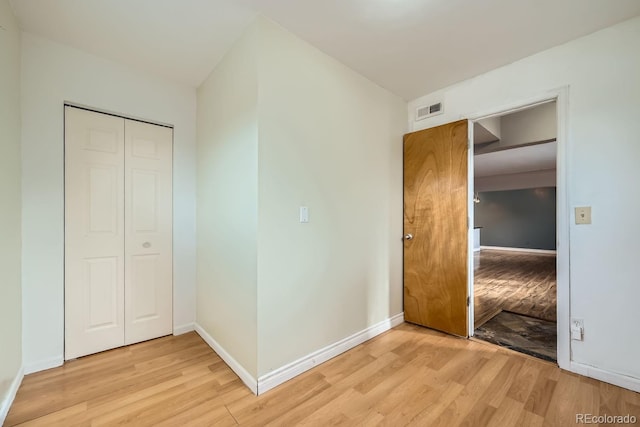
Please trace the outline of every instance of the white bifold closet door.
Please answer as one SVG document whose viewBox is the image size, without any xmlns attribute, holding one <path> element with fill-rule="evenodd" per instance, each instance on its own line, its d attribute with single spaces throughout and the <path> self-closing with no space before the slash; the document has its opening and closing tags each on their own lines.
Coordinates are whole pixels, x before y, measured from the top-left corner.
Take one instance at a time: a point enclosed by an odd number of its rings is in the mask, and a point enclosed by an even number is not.
<svg viewBox="0 0 640 427">
<path fill-rule="evenodd" d="M 125 119 L 125 243 L 124 247 L 125 261 L 125 345 L 172 333 L 172 132 L 170 128 Z"/>
<path fill-rule="evenodd" d="M 172 330 L 172 129 L 67 106 L 65 110 L 65 360 L 169 334 Z"/>
</svg>

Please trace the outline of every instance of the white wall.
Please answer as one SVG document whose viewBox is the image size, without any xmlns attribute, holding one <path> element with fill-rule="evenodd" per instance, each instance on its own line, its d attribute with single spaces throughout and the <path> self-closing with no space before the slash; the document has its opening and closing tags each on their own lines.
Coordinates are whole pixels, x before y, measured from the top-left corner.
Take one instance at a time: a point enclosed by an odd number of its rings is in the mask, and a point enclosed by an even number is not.
<svg viewBox="0 0 640 427">
<path fill-rule="evenodd" d="M 504 147 L 555 139 L 557 134 L 557 127 L 556 106 L 556 102 L 550 102 L 538 106 L 504 116 L 501 119 L 501 137 L 499 145 Z M 495 149 L 494 144 L 491 149 Z"/>
<path fill-rule="evenodd" d="M 266 19 L 258 18 L 198 91 L 198 323 L 254 380 L 300 358 L 402 312 L 402 136 L 406 129 L 406 103 Z M 309 206 L 310 223 L 299 224 L 299 206 Z"/>
<path fill-rule="evenodd" d="M 195 135 L 196 102 L 195 89 L 176 85 L 108 61 L 27 33 L 22 34 L 22 111 L 23 269 L 23 345 L 25 369 L 31 372 L 61 363 L 63 355 L 64 318 L 63 303 L 64 212 L 63 193 L 63 102 L 68 101 L 125 115 L 174 125 L 174 327 L 180 327 L 194 323 L 195 301 Z"/>
<path fill-rule="evenodd" d="M 592 225 L 575 226 L 570 219 L 570 302 L 571 316 L 584 319 L 585 333 L 583 342 L 571 341 L 572 360 L 609 372 L 640 378 L 640 342 L 637 338 L 637 326 L 640 321 L 637 303 L 640 299 L 639 273 L 637 255 L 638 228 L 635 214 L 640 210 L 640 168 L 636 165 L 639 157 L 640 113 L 640 16 L 590 35 L 532 56 L 411 102 L 408 109 L 410 122 L 415 130 L 434 126 L 535 97 L 551 89 L 569 85 L 568 120 L 568 164 L 567 189 L 570 206 L 592 206 Z M 441 97 L 445 100 L 444 114 L 430 119 L 413 122 L 414 107 Z"/>
<path fill-rule="evenodd" d="M 255 379 L 257 374 L 257 252 L 258 156 L 256 31 L 249 30 L 232 48 L 198 90 L 197 138 L 198 142 L 197 209 L 197 278 L 197 324 L 221 346 Z"/>
<path fill-rule="evenodd" d="M 547 187 L 555 187 L 557 182 L 556 177 L 556 170 L 543 170 L 539 171 L 499 175 L 474 178 L 474 192 L 497 191 L 534 188 Z"/>
<path fill-rule="evenodd" d="M 20 128 L 20 33 L 17 23 L 7 0 L 0 0 L 0 77 L 0 194 L 2 198 L 0 205 L 0 367 L 0 423 L 1 425 L 10 400 L 11 384 L 19 374 L 22 363 L 21 272 L 21 197 Z"/>
<path fill-rule="evenodd" d="M 501 138 L 502 125 L 502 121 L 500 116 L 494 116 L 496 117 L 491 117 L 484 119 L 478 121 L 478 123 L 485 127 L 486 129 L 499 139 Z"/>
<path fill-rule="evenodd" d="M 402 136 L 406 130 L 406 103 L 270 21 L 259 19 L 260 33 L 259 100 L 258 339 L 258 375 L 262 376 L 299 358 L 402 312 Z M 299 222 L 299 206 L 309 207 L 310 222 L 305 224 Z"/>
</svg>

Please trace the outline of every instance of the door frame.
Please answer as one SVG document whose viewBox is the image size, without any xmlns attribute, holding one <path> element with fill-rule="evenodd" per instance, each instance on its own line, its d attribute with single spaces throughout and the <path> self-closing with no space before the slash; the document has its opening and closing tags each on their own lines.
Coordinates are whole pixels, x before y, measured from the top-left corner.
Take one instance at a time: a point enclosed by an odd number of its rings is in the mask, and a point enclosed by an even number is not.
<svg viewBox="0 0 640 427">
<path fill-rule="evenodd" d="M 557 303 L 556 309 L 557 317 L 557 362 L 560 368 L 570 370 L 570 272 L 570 214 L 567 183 L 569 173 L 568 116 L 569 86 L 563 86 L 541 93 L 536 96 L 496 106 L 470 114 L 466 117 L 470 122 L 469 129 L 468 172 L 468 213 L 469 217 L 468 240 L 468 290 L 470 301 L 474 301 L 473 227 L 474 221 L 474 164 L 473 123 L 479 120 L 516 112 L 542 104 L 556 101 L 557 131 L 556 188 L 556 229 Z M 469 335 L 473 337 L 474 329 L 474 303 L 468 305 Z"/>
</svg>

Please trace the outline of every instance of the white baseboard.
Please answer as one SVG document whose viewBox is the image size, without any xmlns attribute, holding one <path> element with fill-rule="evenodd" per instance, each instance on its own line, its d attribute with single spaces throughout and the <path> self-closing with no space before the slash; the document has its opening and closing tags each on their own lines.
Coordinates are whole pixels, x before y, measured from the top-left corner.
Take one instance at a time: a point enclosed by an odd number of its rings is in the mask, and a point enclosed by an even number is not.
<svg viewBox="0 0 640 427">
<path fill-rule="evenodd" d="M 404 322 L 404 313 L 400 313 L 374 325 L 290 363 L 263 376 L 257 380 L 241 365 L 212 337 L 199 325 L 195 323 L 195 330 L 203 339 L 227 364 L 240 378 L 254 394 L 261 394 L 295 377 L 332 358 L 351 349 L 356 346 Z"/>
<path fill-rule="evenodd" d="M 554 250 L 533 249 L 523 248 L 503 247 L 495 246 L 480 246 L 480 250 L 498 250 L 503 251 L 524 252 L 540 254 L 556 255 L 558 251 Z"/>
<path fill-rule="evenodd" d="M 570 364 L 570 370 L 575 373 L 621 387 L 637 392 L 640 392 L 640 379 L 604 370 L 588 365 L 572 361 Z"/>
<path fill-rule="evenodd" d="M 238 376 L 253 393 L 257 395 L 257 382 L 255 378 L 238 362 L 210 335 L 202 328 L 199 324 L 195 323 L 195 330 L 202 338 L 223 360 Z"/>
<path fill-rule="evenodd" d="M 37 372 L 57 367 L 62 366 L 64 362 L 64 359 L 62 355 L 56 357 L 44 360 L 31 363 L 24 364 L 24 374 L 26 375 Z"/>
<path fill-rule="evenodd" d="M 173 335 L 176 336 L 184 334 L 195 330 L 195 324 L 193 323 L 190 323 L 178 326 L 174 326 L 173 331 Z"/>
<path fill-rule="evenodd" d="M 262 394 L 275 387 L 340 354 L 345 352 L 362 343 L 404 322 L 404 313 L 400 313 L 367 328 L 341 340 L 325 347 L 299 359 L 258 378 L 258 383 L 257 394 Z"/>
<path fill-rule="evenodd" d="M 5 421 L 8 414 L 10 408 L 16 396 L 18 390 L 21 384 L 24 377 L 24 370 L 22 366 L 21 366 L 16 375 L 3 399 L 0 403 L 0 425 L 4 425 L 4 421 Z"/>
</svg>

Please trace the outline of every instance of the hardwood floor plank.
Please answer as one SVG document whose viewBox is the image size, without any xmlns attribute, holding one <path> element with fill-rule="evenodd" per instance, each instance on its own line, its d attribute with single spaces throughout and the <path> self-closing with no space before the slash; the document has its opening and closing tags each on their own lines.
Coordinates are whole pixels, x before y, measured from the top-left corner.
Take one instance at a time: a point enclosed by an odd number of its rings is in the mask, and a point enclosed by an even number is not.
<svg viewBox="0 0 640 427">
<path fill-rule="evenodd" d="M 483 370 L 479 373 L 464 387 L 462 391 L 437 419 L 433 425 L 451 426 L 456 425 L 463 421 L 464 419 L 473 408 L 478 401 L 490 395 L 486 392 L 495 379 L 504 368 L 510 358 L 503 354 L 498 354 L 486 363 Z"/>
<path fill-rule="evenodd" d="M 525 410 L 521 414 L 519 419 L 516 425 L 523 427 L 542 427 L 544 423 L 544 418 L 541 416 L 532 413 Z"/>
<path fill-rule="evenodd" d="M 194 419 L 190 420 L 183 425 L 187 426 L 192 426 L 196 427 L 209 426 L 224 427 L 237 426 L 238 424 L 226 407 L 218 408 L 212 411 L 206 413 Z M 173 424 L 173 426 L 180 425 L 182 424 Z"/>
<path fill-rule="evenodd" d="M 484 400 L 479 400 L 474 406 L 468 414 L 463 418 L 458 426 L 463 427 L 481 427 L 490 425 L 490 421 L 496 412 L 496 408 L 492 406 L 487 404 Z"/>
<path fill-rule="evenodd" d="M 425 383 L 424 379 L 430 375 L 430 368 L 422 367 L 417 369 L 414 374 L 399 386 L 385 399 L 378 405 L 377 410 L 386 416 L 382 425 L 403 425 L 421 411 L 423 402 L 428 401 L 431 397 L 435 397 L 437 392 L 433 387 Z"/>
<path fill-rule="evenodd" d="M 345 387 L 339 387 L 333 386 L 324 390 L 297 406 L 294 409 L 282 414 L 275 419 L 262 425 L 271 427 L 278 426 L 289 426 L 298 425 L 304 420 L 311 417 L 318 409 L 326 406 L 340 398 L 340 395 L 345 391 Z"/>
<path fill-rule="evenodd" d="M 447 425 L 447 417 L 441 418 L 441 415 L 451 408 L 451 404 L 460 396 L 464 389 L 465 386 L 452 382 L 438 390 L 437 395 L 424 404 L 424 408 L 406 424 L 409 426 L 416 426 Z M 435 424 L 437 420 L 439 424 Z"/>
<path fill-rule="evenodd" d="M 358 392 L 351 388 L 347 388 L 333 400 L 322 406 L 305 417 L 298 422 L 297 425 L 302 426 L 307 426 L 320 425 L 324 422 L 330 421 L 329 424 L 343 422 L 350 420 L 344 412 L 351 401 L 357 398 L 359 394 Z"/>
<path fill-rule="evenodd" d="M 63 409 L 26 422 L 18 425 L 33 427 L 43 427 L 55 425 L 63 425 L 67 419 L 73 416 L 85 413 L 87 409 L 87 403 L 83 402 Z"/>
<path fill-rule="evenodd" d="M 220 420 L 225 420 L 230 419 L 233 423 L 227 425 L 237 425 L 237 423 L 228 410 L 225 405 L 208 405 L 205 403 L 207 398 L 204 395 L 202 399 L 197 399 L 195 404 L 191 407 L 187 409 L 156 423 L 155 427 L 169 427 L 195 425 L 206 425 L 205 418 L 213 424 L 217 424 L 217 422 L 225 422 Z"/>
<path fill-rule="evenodd" d="M 523 358 L 515 357 L 510 357 L 507 362 L 494 379 L 489 386 L 486 393 L 489 405 L 497 408 L 501 406 L 504 399 L 507 398 L 506 396 L 515 377 L 523 365 L 525 361 Z"/>
<path fill-rule="evenodd" d="M 490 420 L 490 425 L 505 427 L 519 427 L 519 422 L 523 409 L 523 404 L 515 400 L 506 397 L 501 403 Z"/>
<path fill-rule="evenodd" d="M 530 360 L 526 360 L 512 382 L 507 392 L 507 396 L 513 399 L 524 403 L 527 401 L 534 386 L 536 379 L 540 373 L 540 362 Z"/>
<path fill-rule="evenodd" d="M 525 404 L 525 408 L 527 411 L 542 417 L 545 415 L 548 409 L 551 398 L 553 395 L 557 382 L 543 376 L 539 376 L 533 386 Z"/>
<path fill-rule="evenodd" d="M 326 388 L 330 387 L 330 384 L 325 381 L 320 373 L 316 372 L 297 381 L 289 382 L 282 386 L 282 393 L 268 393 L 258 400 L 250 397 L 234 403 L 227 407 L 237 421 L 242 424 L 253 425 L 258 425 L 261 423 L 267 423 L 283 413 L 292 409 Z"/>
<path fill-rule="evenodd" d="M 579 378 L 571 374 L 562 374 L 555 388 L 545 416 L 544 426 L 556 426 L 570 423 L 575 424 L 575 416 L 577 412 L 577 406 L 576 397 L 580 384 Z"/>
<path fill-rule="evenodd" d="M 576 413 L 640 416 L 640 394 L 560 370 L 552 364 L 484 343 L 452 337 L 413 325 L 403 324 L 313 369 L 258 397 L 254 396 L 220 358 L 194 333 L 176 337 L 168 337 L 75 360 L 60 368 L 26 376 L 4 425 L 53 426 L 130 425 L 135 427 L 154 426 L 296 426 L 300 425 L 457 426 L 509 425 L 526 426 L 562 426 L 574 424 Z"/>
</svg>

